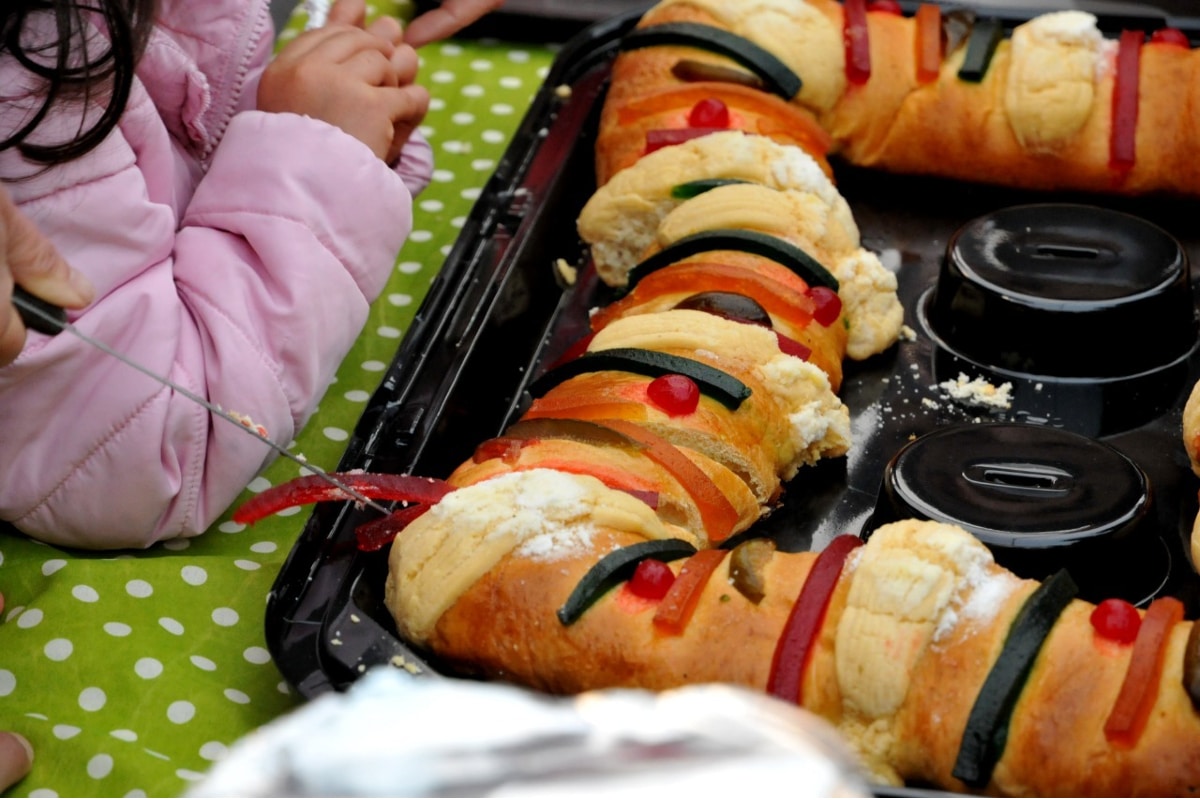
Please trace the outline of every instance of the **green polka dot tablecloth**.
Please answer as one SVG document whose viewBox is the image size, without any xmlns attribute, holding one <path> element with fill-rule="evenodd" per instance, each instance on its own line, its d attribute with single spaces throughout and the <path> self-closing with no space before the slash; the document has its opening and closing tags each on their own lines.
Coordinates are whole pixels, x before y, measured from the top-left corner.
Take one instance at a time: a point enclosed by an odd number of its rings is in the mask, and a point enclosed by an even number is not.
<svg viewBox="0 0 1200 800">
<path fill-rule="evenodd" d="M 69 552 L 0 532 L 0 589 L 7 603 L 0 618 L 0 729 L 18 730 L 32 742 L 37 753 L 32 774 L 9 790 L 8 796 L 179 796 L 241 737 L 299 703 L 268 656 L 263 629 L 267 594 L 307 516 L 309 509 L 296 509 L 246 528 L 223 519 L 201 537 L 161 544 L 145 551 L 98 555 Z M 293 446 L 312 462 L 332 469 L 339 461 L 343 448 L 469 212 L 554 59 L 554 46 L 519 46 L 486 40 L 439 43 L 423 48 L 421 77 L 434 99 L 423 131 L 435 149 L 437 167 L 432 184 L 416 201 L 415 230 L 399 255 L 396 270 L 318 410 Z M 297 476 L 298 466 L 280 459 L 251 484 L 244 496 Z M 303 22 L 294 18 L 281 40 Z"/>
</svg>

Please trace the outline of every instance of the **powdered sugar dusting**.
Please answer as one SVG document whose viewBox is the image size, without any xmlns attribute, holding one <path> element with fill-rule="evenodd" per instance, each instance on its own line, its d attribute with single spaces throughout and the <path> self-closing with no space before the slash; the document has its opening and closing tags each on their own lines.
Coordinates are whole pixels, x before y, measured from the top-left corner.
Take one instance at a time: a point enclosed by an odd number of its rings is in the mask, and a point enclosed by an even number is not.
<svg viewBox="0 0 1200 800">
<path fill-rule="evenodd" d="M 956 602 L 948 604 L 940 617 L 933 635 L 933 642 L 943 639 L 962 622 L 978 625 L 989 625 L 1005 601 L 1020 584 L 1019 579 L 1007 572 L 997 572 L 990 569 L 991 558 L 971 563 L 959 585 Z"/>
<path fill-rule="evenodd" d="M 568 526 L 558 526 L 558 530 L 548 531 L 525 540 L 514 552 L 518 555 L 533 560 L 546 562 L 592 552 L 592 534 L 595 530 L 589 525 L 570 525 Z"/>
</svg>

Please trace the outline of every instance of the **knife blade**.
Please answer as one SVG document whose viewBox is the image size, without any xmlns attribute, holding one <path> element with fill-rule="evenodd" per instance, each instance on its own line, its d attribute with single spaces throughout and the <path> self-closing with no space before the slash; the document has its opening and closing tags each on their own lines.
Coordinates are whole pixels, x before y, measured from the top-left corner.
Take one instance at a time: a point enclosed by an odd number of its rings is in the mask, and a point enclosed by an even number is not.
<svg viewBox="0 0 1200 800">
<path fill-rule="evenodd" d="M 127 365 L 203 407 L 214 416 L 227 421 L 267 445 L 278 454 L 287 458 L 318 476 L 356 502 L 387 515 L 391 513 L 385 506 L 367 497 L 319 467 L 272 440 L 265 434 L 247 425 L 232 413 L 135 361 L 98 340 L 81 331 L 69 322 L 65 310 L 33 295 L 18 286 L 13 291 L 12 301 L 26 326 L 31 329 L 52 336 L 65 332 Z"/>
</svg>

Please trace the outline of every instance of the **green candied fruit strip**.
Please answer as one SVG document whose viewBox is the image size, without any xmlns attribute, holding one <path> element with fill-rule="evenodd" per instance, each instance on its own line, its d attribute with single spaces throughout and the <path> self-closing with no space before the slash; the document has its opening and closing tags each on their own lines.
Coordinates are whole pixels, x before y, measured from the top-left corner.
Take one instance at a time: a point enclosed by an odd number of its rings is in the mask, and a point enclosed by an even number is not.
<svg viewBox="0 0 1200 800">
<path fill-rule="evenodd" d="M 1014 621 L 999 655 L 982 687 L 968 718 L 952 775 L 975 789 L 986 786 L 1006 746 L 1010 717 L 1044 641 L 1063 611 L 1076 596 L 1078 587 L 1066 571 L 1058 571 L 1027 598 Z"/>
<path fill-rule="evenodd" d="M 665 562 L 687 557 L 697 552 L 696 548 L 688 542 L 680 539 L 662 539 L 642 542 L 610 552 L 594 565 L 581 579 L 565 603 L 557 611 L 558 618 L 563 625 L 571 625 L 607 591 L 630 578 L 640 562 L 648 558 L 656 558 Z"/>
</svg>

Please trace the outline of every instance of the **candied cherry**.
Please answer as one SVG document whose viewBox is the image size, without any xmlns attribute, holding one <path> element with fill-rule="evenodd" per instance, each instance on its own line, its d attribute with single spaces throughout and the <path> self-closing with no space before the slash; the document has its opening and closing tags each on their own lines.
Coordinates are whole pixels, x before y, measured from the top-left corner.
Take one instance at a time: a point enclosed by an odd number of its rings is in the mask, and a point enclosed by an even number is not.
<svg viewBox="0 0 1200 800">
<path fill-rule="evenodd" d="M 815 303 L 815 308 L 813 317 L 822 327 L 827 327 L 834 323 L 841 313 L 842 305 L 841 299 L 835 291 L 825 286 L 811 287 L 810 294 Z"/>
<path fill-rule="evenodd" d="M 694 412 L 698 406 L 700 394 L 699 387 L 691 378 L 678 374 L 666 374 L 654 379 L 647 387 L 647 393 L 650 400 L 670 416 L 682 416 Z"/>
<path fill-rule="evenodd" d="M 1191 44 L 1187 35 L 1182 31 L 1176 28 L 1166 27 L 1157 30 L 1153 32 L 1150 38 L 1151 43 L 1175 45 L 1185 48 L 1190 48 Z"/>
<path fill-rule="evenodd" d="M 1106 639 L 1123 644 L 1130 644 L 1136 639 L 1141 623 L 1141 618 L 1136 608 L 1130 603 L 1121 599 L 1111 598 L 1103 601 L 1093 610 L 1090 620 L 1097 634 Z"/>
<path fill-rule="evenodd" d="M 649 558 L 638 563 L 633 575 L 628 583 L 628 588 L 631 593 L 641 598 L 653 600 L 661 600 L 667 593 L 675 580 L 675 576 L 668 565 L 660 560 Z"/>
<path fill-rule="evenodd" d="M 867 11 L 874 12 L 888 13 L 900 16 L 903 16 L 903 10 L 900 4 L 894 0 L 875 0 L 867 4 Z"/>
<path fill-rule="evenodd" d="M 726 104 L 717 98 L 706 98 L 696 103 L 692 108 L 688 116 L 689 125 L 696 128 L 727 128 L 730 123 L 730 116 Z"/>
</svg>

